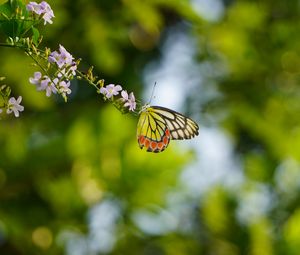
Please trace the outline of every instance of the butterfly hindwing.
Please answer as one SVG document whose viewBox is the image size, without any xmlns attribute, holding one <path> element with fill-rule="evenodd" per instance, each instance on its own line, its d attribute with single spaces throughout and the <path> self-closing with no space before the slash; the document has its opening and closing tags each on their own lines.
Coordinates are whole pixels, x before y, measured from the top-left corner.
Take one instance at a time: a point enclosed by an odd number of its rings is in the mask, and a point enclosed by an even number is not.
<svg viewBox="0 0 300 255">
<path fill-rule="evenodd" d="M 140 148 L 146 147 L 148 152 L 160 152 L 164 150 L 168 145 L 171 139 L 175 140 L 184 139 L 190 139 L 198 134 L 199 127 L 194 121 L 187 117 L 177 112 L 163 107 L 157 106 L 153 106 L 145 105 L 140 113 L 137 129 L 137 135 L 138 141 Z"/>
<path fill-rule="evenodd" d="M 148 152 L 160 152 L 164 150 L 168 146 L 170 139 L 170 133 L 164 121 L 158 116 L 156 116 L 160 118 L 157 118 L 150 113 L 152 112 L 147 110 L 141 112 L 139 119 L 137 131 L 137 135 L 138 141 L 140 148 L 146 147 Z"/>
</svg>

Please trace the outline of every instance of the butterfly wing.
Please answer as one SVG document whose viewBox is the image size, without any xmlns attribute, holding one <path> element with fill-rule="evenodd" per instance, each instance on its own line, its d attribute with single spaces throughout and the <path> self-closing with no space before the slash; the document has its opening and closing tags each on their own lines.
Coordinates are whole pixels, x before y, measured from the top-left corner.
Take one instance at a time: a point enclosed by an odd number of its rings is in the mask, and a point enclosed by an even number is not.
<svg viewBox="0 0 300 255">
<path fill-rule="evenodd" d="M 169 130 L 171 135 L 171 139 L 174 140 L 190 139 L 198 135 L 199 133 L 199 127 L 197 123 L 191 119 L 177 112 L 170 109 L 158 106 L 153 106 L 150 108 L 153 108 L 156 114 L 160 116 L 165 121 L 166 125 Z"/>
<path fill-rule="evenodd" d="M 147 148 L 147 152 L 160 152 L 164 150 L 168 145 L 170 141 L 171 135 L 170 137 L 170 132 L 166 124 L 166 123 L 162 117 L 155 113 L 155 111 L 152 107 L 148 107 L 140 113 L 140 115 L 137 127 L 137 137 L 139 145 L 142 150 L 143 147 Z"/>
<path fill-rule="evenodd" d="M 156 106 L 146 106 L 144 110 L 141 112 L 138 123 L 137 134 L 138 141 L 140 148 L 146 147 L 147 151 L 154 152 L 160 152 L 164 150 L 168 145 L 171 139 L 176 140 L 186 139 L 190 139 L 197 135 L 199 128 L 196 122 L 189 118 L 177 112 L 164 107 Z"/>
</svg>

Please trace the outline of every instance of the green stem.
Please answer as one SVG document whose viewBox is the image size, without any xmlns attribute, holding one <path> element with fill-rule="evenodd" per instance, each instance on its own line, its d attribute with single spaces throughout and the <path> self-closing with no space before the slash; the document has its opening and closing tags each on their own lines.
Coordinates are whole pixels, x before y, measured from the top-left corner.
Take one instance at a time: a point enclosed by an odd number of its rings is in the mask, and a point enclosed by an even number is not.
<svg viewBox="0 0 300 255">
<path fill-rule="evenodd" d="M 76 70 L 76 73 L 80 75 L 80 77 L 84 79 L 86 81 L 91 85 L 97 89 L 98 92 L 99 88 L 97 85 L 98 84 L 96 84 L 92 81 L 87 78 L 87 76 L 80 71 L 78 70 Z"/>
<path fill-rule="evenodd" d="M 0 48 L 2 46 L 3 47 L 7 47 L 16 48 L 16 45 L 9 44 L 5 43 L 0 43 Z"/>
<path fill-rule="evenodd" d="M 36 58 L 34 58 L 32 54 L 27 50 L 25 50 L 26 54 L 40 67 L 43 71 L 45 73 L 48 75 L 49 78 L 50 76 L 47 69 L 44 68 L 39 62 Z"/>
</svg>

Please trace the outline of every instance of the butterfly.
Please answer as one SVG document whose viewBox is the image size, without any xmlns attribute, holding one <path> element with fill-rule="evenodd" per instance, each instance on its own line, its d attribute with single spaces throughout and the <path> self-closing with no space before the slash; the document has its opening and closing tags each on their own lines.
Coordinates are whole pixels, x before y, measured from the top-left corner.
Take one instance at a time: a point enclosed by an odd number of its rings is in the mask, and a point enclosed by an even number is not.
<svg viewBox="0 0 300 255">
<path fill-rule="evenodd" d="M 159 106 L 150 106 L 149 104 L 145 104 L 141 109 L 139 118 L 137 126 L 137 138 L 139 146 L 142 149 L 144 146 L 148 152 L 155 152 L 155 153 L 164 151 L 167 147 L 170 141 L 171 140 L 175 140 L 190 139 L 198 135 L 199 127 L 196 122 L 189 118 L 177 112 L 167 108 Z"/>
</svg>

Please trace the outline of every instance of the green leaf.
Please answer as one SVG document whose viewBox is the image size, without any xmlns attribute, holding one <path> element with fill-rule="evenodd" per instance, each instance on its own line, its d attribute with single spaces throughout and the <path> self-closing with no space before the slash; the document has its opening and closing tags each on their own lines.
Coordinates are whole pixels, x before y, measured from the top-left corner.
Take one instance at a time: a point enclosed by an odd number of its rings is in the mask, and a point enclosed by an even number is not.
<svg viewBox="0 0 300 255">
<path fill-rule="evenodd" d="M 18 0 L 12 0 L 10 1 L 5 3 L 1 5 L 0 6 L 0 28 L 4 34 L 8 36 L 13 38 L 18 37 L 23 37 L 27 36 L 27 32 L 31 30 L 30 29 L 34 23 L 33 19 L 28 21 L 29 13 L 26 8 L 26 6 L 22 1 Z"/>
<path fill-rule="evenodd" d="M 10 87 L 6 85 L 2 85 L 0 88 L 0 92 L 2 96 L 2 97 L 7 98 L 9 97 L 11 93 L 11 89 Z"/>
<path fill-rule="evenodd" d="M 13 17 L 15 12 L 15 8 L 12 7 L 13 3 L 12 1 L 7 1 L 7 2 L 1 5 L 0 6 L 0 28 L 3 32 L 4 34 L 13 38 L 16 36 L 16 32 L 18 25 L 18 24 L 14 18 Z"/>
<path fill-rule="evenodd" d="M 0 5 L 0 19 L 2 19 L 4 17 L 6 19 L 12 16 L 13 12 L 12 7 L 11 9 L 11 5 L 8 1 L 6 2 L 5 3 Z"/>
<path fill-rule="evenodd" d="M 33 33 L 32 37 L 33 43 L 36 45 L 38 45 L 38 41 L 39 41 L 40 34 L 38 29 L 34 27 L 32 27 L 31 29 L 32 31 L 32 35 Z"/>
<path fill-rule="evenodd" d="M 5 35 L 9 37 L 15 38 L 17 35 L 16 31 L 18 26 L 18 22 L 17 24 L 16 20 L 0 20 L 0 28 Z"/>
</svg>

